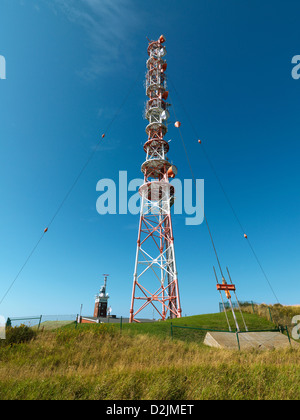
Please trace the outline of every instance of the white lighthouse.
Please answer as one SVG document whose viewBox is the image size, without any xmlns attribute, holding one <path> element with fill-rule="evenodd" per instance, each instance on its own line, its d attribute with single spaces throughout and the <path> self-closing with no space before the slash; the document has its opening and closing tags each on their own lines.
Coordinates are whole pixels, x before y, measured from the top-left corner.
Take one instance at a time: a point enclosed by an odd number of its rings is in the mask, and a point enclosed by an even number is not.
<svg viewBox="0 0 300 420">
<path fill-rule="evenodd" d="M 106 318 L 107 318 L 108 314 L 108 302 L 109 296 L 106 291 L 108 274 L 104 274 L 104 284 L 100 289 L 99 293 L 96 295 L 95 300 L 94 317 L 99 318 L 99 317 Z"/>
</svg>

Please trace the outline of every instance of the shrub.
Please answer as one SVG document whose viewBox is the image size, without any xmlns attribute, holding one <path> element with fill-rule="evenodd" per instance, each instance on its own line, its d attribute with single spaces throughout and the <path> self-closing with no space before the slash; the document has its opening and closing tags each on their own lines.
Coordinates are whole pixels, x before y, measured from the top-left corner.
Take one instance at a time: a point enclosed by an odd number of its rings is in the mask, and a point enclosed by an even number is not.
<svg viewBox="0 0 300 420">
<path fill-rule="evenodd" d="M 25 325 L 19 325 L 21 326 L 13 327 L 8 327 L 6 331 L 6 339 L 4 340 L 5 344 L 17 344 L 27 342 L 32 340 L 36 337 L 37 333 L 32 329 Z"/>
</svg>

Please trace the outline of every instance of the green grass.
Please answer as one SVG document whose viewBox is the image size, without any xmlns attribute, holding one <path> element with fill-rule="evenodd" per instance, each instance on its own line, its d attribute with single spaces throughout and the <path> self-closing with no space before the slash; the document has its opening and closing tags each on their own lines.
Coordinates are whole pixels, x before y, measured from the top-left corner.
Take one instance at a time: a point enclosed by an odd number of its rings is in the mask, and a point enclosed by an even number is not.
<svg viewBox="0 0 300 420">
<path fill-rule="evenodd" d="M 243 307 L 243 311 L 247 311 L 249 313 L 253 313 L 253 311 L 262 319 L 268 319 L 272 318 L 272 320 L 276 325 L 280 325 L 284 327 L 287 327 L 289 332 L 290 336 L 292 335 L 292 330 L 294 326 L 291 322 L 294 316 L 300 315 L 300 306 L 284 306 L 279 304 L 271 305 L 260 304 L 260 305 L 249 306 Z"/>
<path fill-rule="evenodd" d="M 58 400 L 115 400 L 120 399 L 128 400 L 151 399 L 155 400 L 234 399 L 300 399 L 299 387 L 300 371 L 299 361 L 300 351 L 296 349 L 266 352 L 251 351 L 243 352 L 214 349 L 199 345 L 194 342 L 175 341 L 150 334 L 141 334 L 121 333 L 117 327 L 98 324 L 77 329 L 68 327 L 49 332 L 39 332 L 35 341 L 11 346 L 0 346 L 0 400 L 37 400 L 41 399 Z"/>
<path fill-rule="evenodd" d="M 254 351 L 241 352 L 209 348 L 202 344 L 202 333 L 195 330 L 174 328 L 174 341 L 170 336 L 170 325 L 184 326 L 213 329 L 226 329 L 226 320 L 224 314 L 219 313 L 184 318 L 162 322 L 139 324 L 123 324 L 122 332 L 119 324 L 90 324 L 80 325 L 70 324 L 51 331 L 39 331 L 35 339 L 27 343 L 0 346 L 0 400 L 93 400 L 97 399 L 106 400 L 155 400 L 250 399 L 254 400 L 289 399 L 296 400 L 300 398 L 299 382 L 300 378 L 299 349 L 276 350 L 264 352 Z M 270 321 L 253 314 L 245 314 L 248 328 L 254 330 L 275 328 Z"/>
<path fill-rule="evenodd" d="M 122 324 L 122 331 L 132 335 L 141 334 L 146 334 L 163 338 L 171 337 L 171 323 L 173 326 L 173 338 L 190 342 L 196 342 L 199 344 L 203 343 L 206 331 L 197 330 L 175 327 L 183 327 L 208 329 L 228 331 L 228 326 L 225 315 L 224 313 L 216 313 L 214 314 L 200 315 L 171 320 L 161 321 L 150 323 L 135 323 L 131 324 L 125 323 Z M 263 330 L 274 329 L 275 325 L 271 322 L 254 314 L 245 313 L 244 318 L 249 330 Z M 84 330 L 97 328 L 97 324 L 81 324 L 76 327 Z M 232 331 L 235 331 L 235 326 L 232 314 L 228 312 L 228 317 L 231 325 Z M 241 330 L 244 330 L 243 320 L 238 312 L 236 315 Z M 116 324 L 107 324 L 108 328 L 120 329 L 120 325 Z M 67 327 L 68 328 L 74 328 L 74 324 Z"/>
<path fill-rule="evenodd" d="M 49 331 L 50 330 L 54 330 L 63 327 L 67 325 L 75 324 L 75 322 L 73 321 L 44 321 L 46 322 L 42 322 L 38 328 L 38 325 L 33 326 L 32 328 L 36 330 L 39 328 L 41 330 Z"/>
</svg>

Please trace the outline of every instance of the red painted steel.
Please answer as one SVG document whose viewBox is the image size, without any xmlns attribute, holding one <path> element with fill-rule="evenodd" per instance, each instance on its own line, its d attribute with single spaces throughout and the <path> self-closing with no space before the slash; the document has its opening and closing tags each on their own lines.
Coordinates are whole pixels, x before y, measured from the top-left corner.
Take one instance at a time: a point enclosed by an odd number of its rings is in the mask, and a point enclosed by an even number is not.
<svg viewBox="0 0 300 420">
<path fill-rule="evenodd" d="M 145 115 L 149 122 L 146 128 L 148 138 L 144 146 L 144 150 L 147 156 L 142 166 L 142 171 L 144 175 L 144 184 L 140 187 L 141 203 L 141 209 L 138 233 L 137 248 L 130 312 L 130 322 L 139 322 L 137 317 L 143 311 L 150 306 L 162 320 L 168 318 L 180 318 L 182 312 L 180 301 L 174 245 L 174 239 L 170 209 L 174 201 L 174 187 L 170 185 L 169 178 L 174 178 L 177 173 L 177 168 L 169 162 L 166 156 L 169 149 L 169 143 L 164 140 L 167 130 L 167 121 L 169 117 L 167 98 L 168 94 L 166 82 L 166 74 L 167 64 L 163 57 L 166 53 L 164 44 L 165 38 L 163 34 L 157 41 L 149 41 L 148 52 L 149 58 L 147 62 L 146 93 L 149 99 L 146 105 Z"/>
</svg>

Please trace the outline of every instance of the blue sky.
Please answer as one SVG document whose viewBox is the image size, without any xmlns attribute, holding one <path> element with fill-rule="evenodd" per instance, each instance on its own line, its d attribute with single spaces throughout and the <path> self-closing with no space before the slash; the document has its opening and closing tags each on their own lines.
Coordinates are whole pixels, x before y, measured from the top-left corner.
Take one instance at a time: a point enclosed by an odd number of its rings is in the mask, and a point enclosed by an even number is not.
<svg viewBox="0 0 300 420">
<path fill-rule="evenodd" d="M 292 78 L 292 56 L 300 54 L 299 1 L 190 0 L 182 1 L 100 0 L 2 0 L 0 7 L 0 54 L 6 58 L 7 78 L 0 81 L 0 189 L 1 195 L 0 218 L 0 296 L 5 293 L 78 174 L 130 90 L 130 94 L 95 155 L 32 257 L 0 307 L 0 313 L 6 316 L 77 313 L 82 303 L 84 313 L 92 314 L 95 295 L 101 286 L 103 273 L 111 273 L 108 284 L 113 314 L 127 316 L 129 311 L 138 225 L 138 215 L 99 215 L 96 210 L 97 182 L 104 177 L 117 181 L 119 170 L 128 171 L 128 178 L 141 178 L 140 167 L 145 157 L 142 145 L 146 139 L 143 109 L 146 99 L 144 86 L 147 38 L 156 39 L 163 33 L 166 37 L 170 99 L 178 117 L 196 178 L 205 179 L 205 210 L 224 270 L 229 267 L 241 300 L 275 303 L 274 297 L 245 240 L 195 136 L 190 120 L 196 129 L 234 207 L 280 301 L 284 304 L 299 304 L 299 170 L 300 81 Z M 216 262 L 205 224 L 186 227 L 183 216 L 174 216 L 175 244 L 183 315 L 217 312 L 219 300 L 212 267 Z M 178 133 L 171 123 L 168 135 L 172 140 L 169 156 L 178 167 L 180 179 L 192 178 Z M 179 95 L 172 91 L 172 83 Z"/>
</svg>

